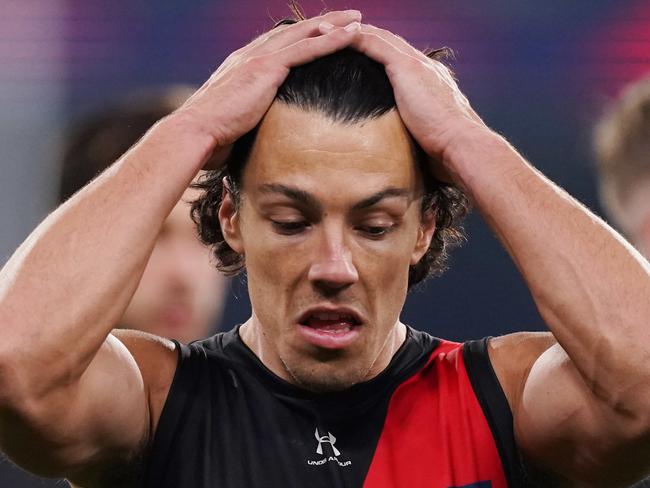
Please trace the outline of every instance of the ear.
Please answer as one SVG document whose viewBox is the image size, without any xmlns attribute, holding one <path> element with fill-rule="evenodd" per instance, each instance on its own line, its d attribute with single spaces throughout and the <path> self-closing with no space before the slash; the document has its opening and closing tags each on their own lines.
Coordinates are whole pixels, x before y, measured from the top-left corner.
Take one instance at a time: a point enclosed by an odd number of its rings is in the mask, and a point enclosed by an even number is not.
<svg viewBox="0 0 650 488">
<path fill-rule="evenodd" d="M 222 233 L 227 244 L 237 253 L 243 254 L 243 241 L 241 235 L 240 226 L 239 211 L 235 203 L 233 195 L 225 176 L 223 182 L 223 191 L 221 204 L 219 208 L 218 215 Z"/>
<path fill-rule="evenodd" d="M 417 238 L 411 257 L 410 264 L 412 266 L 416 265 L 425 254 L 429 248 L 435 229 L 436 229 L 435 218 L 433 211 L 429 209 L 422 216 Z"/>
</svg>

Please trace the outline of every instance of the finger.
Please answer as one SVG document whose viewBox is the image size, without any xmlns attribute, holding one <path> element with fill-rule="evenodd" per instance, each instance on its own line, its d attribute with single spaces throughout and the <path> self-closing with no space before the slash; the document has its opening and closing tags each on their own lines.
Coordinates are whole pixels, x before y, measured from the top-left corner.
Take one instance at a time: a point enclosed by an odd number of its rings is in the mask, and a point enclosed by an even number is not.
<svg viewBox="0 0 650 488">
<path fill-rule="evenodd" d="M 440 77 L 450 86 L 457 86 L 452 74 L 448 67 L 438 60 L 430 58 L 420 51 L 412 46 L 403 38 L 387 30 L 383 29 L 367 24 L 362 24 L 361 29 L 362 33 L 375 35 L 401 52 L 409 56 L 413 57 L 434 68 Z"/>
<path fill-rule="evenodd" d="M 362 14 L 357 10 L 347 10 L 345 11 L 331 11 L 319 16 L 299 21 L 293 24 L 281 25 L 261 35 L 246 45 L 232 53 L 214 73 L 218 74 L 245 56 L 262 55 L 278 50 L 295 43 L 305 38 L 316 36 L 325 33 L 320 31 L 319 27 L 323 25 L 332 28 L 343 27 L 353 22 L 360 22 Z"/>
<path fill-rule="evenodd" d="M 389 77 L 395 66 L 400 64 L 407 60 L 413 62 L 421 63 L 436 72 L 440 80 L 452 89 L 457 90 L 457 85 L 448 69 L 441 63 L 431 59 L 423 55 L 419 56 L 404 52 L 395 45 L 396 43 L 389 42 L 385 37 L 362 30 L 352 45 L 352 47 L 384 65 L 389 75 Z"/>
<path fill-rule="evenodd" d="M 352 44 L 359 34 L 360 28 L 360 23 L 356 21 L 349 24 L 344 28 L 335 28 L 326 34 L 315 37 L 311 37 L 301 40 L 270 55 L 274 60 L 274 62 L 279 62 L 288 68 L 304 64 L 342 49 Z"/>
<path fill-rule="evenodd" d="M 368 24 L 362 24 L 360 31 L 377 35 L 404 53 L 414 56 L 424 61 L 430 59 L 422 52 L 411 45 L 403 38 L 387 30 Z"/>
<path fill-rule="evenodd" d="M 380 28 L 369 24 L 362 24 L 362 32 L 372 33 L 377 35 L 404 53 L 415 57 L 425 63 L 435 67 L 439 74 L 451 85 L 456 85 L 453 75 L 448 67 L 438 60 L 430 57 L 408 43 L 405 39 L 398 35 L 385 29 Z"/>
<path fill-rule="evenodd" d="M 344 27 L 353 22 L 360 22 L 361 18 L 361 13 L 357 10 L 348 10 L 346 11 L 334 11 L 315 17 L 296 22 L 295 24 L 291 24 L 273 29 L 256 41 L 249 51 L 258 54 L 263 54 L 269 52 L 278 50 L 291 45 L 303 39 L 320 35 L 323 33 L 318 29 L 321 24 L 335 28 L 340 27 Z"/>
<path fill-rule="evenodd" d="M 382 64 L 387 68 L 400 61 L 406 58 L 419 59 L 406 53 L 382 37 L 374 33 L 362 30 L 352 44 L 353 48 Z"/>
</svg>

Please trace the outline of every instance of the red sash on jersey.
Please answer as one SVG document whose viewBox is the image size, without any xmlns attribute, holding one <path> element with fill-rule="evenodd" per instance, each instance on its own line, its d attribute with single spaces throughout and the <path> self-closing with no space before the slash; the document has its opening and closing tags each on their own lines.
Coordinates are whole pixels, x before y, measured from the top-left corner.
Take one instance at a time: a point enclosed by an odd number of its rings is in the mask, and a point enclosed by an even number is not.
<svg viewBox="0 0 650 488">
<path fill-rule="evenodd" d="M 450 488 L 454 487 L 473 488 L 507 488 L 507 482 L 500 456 L 490 428 L 472 387 L 464 363 L 461 344 L 442 341 L 423 368 L 396 389 L 390 401 L 386 420 L 363 488 Z"/>
</svg>

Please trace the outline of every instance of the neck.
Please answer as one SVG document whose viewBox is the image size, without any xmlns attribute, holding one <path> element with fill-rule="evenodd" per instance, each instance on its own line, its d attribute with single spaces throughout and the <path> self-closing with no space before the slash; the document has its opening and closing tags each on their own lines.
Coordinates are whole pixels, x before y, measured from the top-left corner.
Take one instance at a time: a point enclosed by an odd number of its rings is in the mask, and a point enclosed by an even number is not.
<svg viewBox="0 0 650 488">
<path fill-rule="evenodd" d="M 290 373 L 274 344 L 263 331 L 263 327 L 258 317 L 254 313 L 239 329 L 239 336 L 245 344 L 271 372 L 286 381 L 297 386 L 301 386 Z M 361 381 L 366 381 L 370 380 L 385 370 L 394 356 L 406 340 L 407 327 L 398 320 L 388 334 L 385 340 L 371 364 L 366 365 L 367 371 Z"/>
</svg>

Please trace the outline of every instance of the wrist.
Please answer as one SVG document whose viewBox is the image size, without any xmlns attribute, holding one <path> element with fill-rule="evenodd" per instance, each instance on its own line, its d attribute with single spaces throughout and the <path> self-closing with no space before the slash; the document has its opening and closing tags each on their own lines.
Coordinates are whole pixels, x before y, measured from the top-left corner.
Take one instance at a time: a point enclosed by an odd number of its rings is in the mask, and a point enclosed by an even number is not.
<svg viewBox="0 0 650 488">
<path fill-rule="evenodd" d="M 482 158 L 484 154 L 488 153 L 492 150 L 501 150 L 509 145 L 501 135 L 484 126 L 469 126 L 471 127 L 456 130 L 456 134 L 450 138 L 441 154 L 441 161 L 444 166 L 451 170 L 462 170 L 464 166 L 471 163 L 472 159 L 477 165 L 477 157 Z"/>
<path fill-rule="evenodd" d="M 151 141 L 151 145 L 157 148 L 161 153 L 165 154 L 164 160 L 169 159 L 175 165 L 182 164 L 195 174 L 200 170 L 218 146 L 217 141 L 204 125 L 189 113 L 176 111 L 158 121 L 145 137 Z"/>
<path fill-rule="evenodd" d="M 457 135 L 450 139 L 441 154 L 439 164 L 452 176 L 454 183 L 471 192 L 475 180 L 489 178 L 490 173 L 500 174 L 510 158 L 503 156 L 517 154 L 510 144 L 499 134 L 484 126 L 476 126 L 457 131 Z"/>
</svg>

